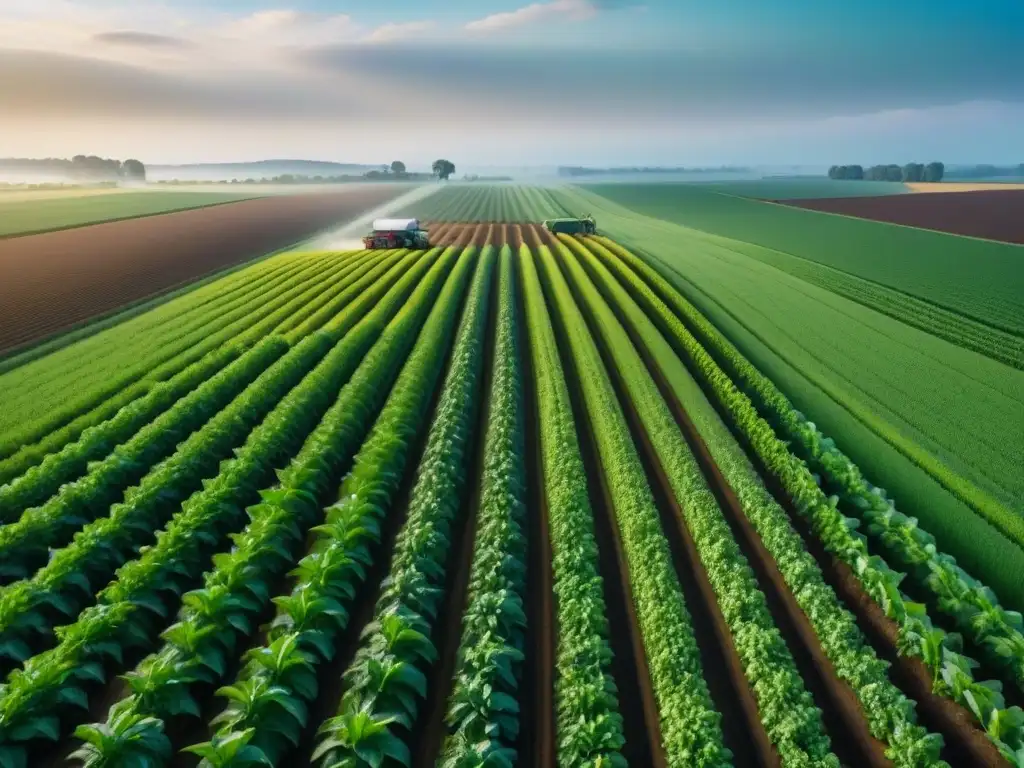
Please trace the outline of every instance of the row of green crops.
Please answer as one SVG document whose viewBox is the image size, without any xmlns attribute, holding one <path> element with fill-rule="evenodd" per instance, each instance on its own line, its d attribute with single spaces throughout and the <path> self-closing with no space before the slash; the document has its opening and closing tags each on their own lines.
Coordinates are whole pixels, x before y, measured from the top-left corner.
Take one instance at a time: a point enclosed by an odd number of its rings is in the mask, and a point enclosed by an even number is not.
<svg viewBox="0 0 1024 768">
<path fill-rule="evenodd" d="M 371 445 L 392 444 L 394 434 L 379 427 L 401 404 L 412 408 L 416 402 L 401 401 L 401 392 L 421 398 L 418 417 L 423 421 L 430 396 L 430 376 L 437 380 L 449 338 L 443 323 L 453 300 L 452 286 L 437 296 L 456 253 L 450 249 L 425 277 L 387 327 L 287 470 L 280 473 L 281 485 L 261 492 L 261 502 L 249 509 L 250 523 L 230 555 L 217 559 L 202 588 L 189 597 L 177 623 L 163 634 L 166 641 L 161 650 L 144 660 L 130 677 L 133 694 L 111 709 L 106 724 L 80 728 L 77 734 L 87 742 L 80 754 L 87 765 L 109 765 L 115 760 L 168 759 L 172 746 L 164 733 L 164 723 L 179 714 L 198 716 L 198 701 L 203 689 L 223 682 L 229 663 L 271 598 L 271 584 L 289 567 L 310 526 L 320 517 L 320 502 L 356 450 L 393 378 L 435 296 L 439 302 L 395 387 L 374 433 L 356 461 L 352 476 L 364 471 Z M 365 561 L 365 539 L 374 537 L 369 527 L 347 527 L 337 543 L 351 548 L 332 556 L 316 546 L 295 571 L 300 583 L 291 597 L 276 598 L 280 617 L 273 625 L 274 638 L 267 653 L 253 653 L 254 662 L 300 658 L 299 638 L 330 654 L 330 624 L 345 618 L 336 599 L 316 596 L 317 586 Z M 278 691 L 248 687 L 252 706 L 268 718 L 281 698 Z M 330 524 L 330 509 L 327 524 L 317 529 L 319 541 Z M 434 369 L 422 365 L 427 355 L 433 355 Z M 459 277 L 453 274 L 451 285 L 458 289 Z"/>
<path fill-rule="evenodd" d="M 805 280 L 762 260 L 763 247 L 694 231 L 668 222 L 641 216 L 589 194 L 567 196 L 593 206 L 602 230 L 644 257 L 802 411 L 813 414 L 815 420 L 872 479 L 901 501 L 902 511 L 917 517 L 943 548 L 1017 610 L 1024 610 L 1024 553 L 1014 541 L 1024 541 L 1019 510 L 1024 499 L 1024 474 L 1011 447 L 1019 441 L 1019 420 L 1006 418 L 1024 398 L 1024 372 L 966 350 Z M 851 241 L 859 254 L 872 251 L 860 242 Z M 1008 269 L 1014 262 L 1008 251 L 1001 264 Z M 903 265 L 903 257 L 892 253 L 887 260 Z M 961 264 L 971 262 L 961 251 Z"/>
<path fill-rule="evenodd" d="M 277 287 L 270 300 L 257 293 L 250 297 L 236 317 L 198 324 L 182 335 L 153 346 L 152 354 L 130 357 L 112 370 L 99 366 L 83 365 L 75 376 L 65 375 L 57 380 L 59 389 L 51 393 L 41 390 L 28 390 L 25 396 L 29 408 L 43 408 L 44 415 L 26 421 L 10 431 L 0 451 L 6 453 L 19 452 L 0 465 L 0 479 L 9 479 L 45 454 L 61 448 L 64 442 L 76 439 L 83 429 L 110 418 L 119 408 L 143 395 L 155 384 L 173 376 L 208 353 L 228 343 L 243 343 L 258 340 L 306 306 L 317 296 L 331 286 L 335 272 L 338 281 L 350 285 L 354 276 L 352 269 L 359 264 L 334 265 L 328 259 L 329 275 L 313 269 L 312 274 L 300 275 Z M 100 377 L 91 383 L 86 374 L 94 369 Z M 66 392 L 74 381 L 73 395 Z M 54 400 L 60 405 L 52 407 Z"/>
<path fill-rule="evenodd" d="M 933 626 L 923 606 L 912 602 L 898 588 L 903 575 L 892 570 L 883 560 L 870 554 L 866 538 L 856 533 L 857 522 L 846 518 L 836 509 L 838 498 L 827 499 L 805 464 L 785 447 L 751 404 L 686 328 L 676 325 L 669 329 L 680 352 L 690 358 L 706 383 L 729 411 L 734 425 L 747 438 L 766 467 L 778 477 L 802 514 L 830 553 L 849 565 L 866 591 L 899 627 L 901 653 L 921 659 L 933 674 L 935 693 L 951 698 L 971 713 L 1009 761 L 1024 765 L 1024 715 L 1018 706 L 1007 708 L 998 683 L 976 680 L 973 671 L 977 663 L 961 653 L 960 638 Z M 763 393 L 774 393 L 774 422 L 807 425 L 791 405 L 736 352 L 683 298 L 641 260 L 611 242 L 601 240 L 636 271 L 678 315 L 701 328 L 703 338 L 716 341 L 716 352 L 730 355 L 730 368 L 744 370 L 742 381 L 759 381 Z M 974 633 L 997 633 L 986 646 L 1010 650 L 1003 662 L 1013 664 L 1012 632 L 1019 632 L 1019 615 L 1000 610 L 991 592 L 982 588 L 967 590 L 977 604 L 982 598 L 993 600 L 987 613 L 966 601 L 960 610 L 948 600 L 945 609 L 993 619 L 971 623 Z M 929 560 L 935 565 L 927 570 L 936 576 L 956 563 L 922 544 L 915 525 L 907 525 L 904 536 L 893 534 L 885 537 L 891 547 L 901 547 L 907 559 L 925 567 Z M 801 431 L 785 434 L 796 444 L 817 435 L 823 447 L 834 449 L 806 425 Z M 847 460 L 844 468 L 857 480 L 861 476 Z M 883 493 L 874 493 L 875 497 L 890 507 Z M 940 577 L 925 582 L 936 586 L 943 583 Z M 873 524 L 876 535 L 885 529 Z M 865 512 L 877 505 L 861 507 Z"/>
<path fill-rule="evenodd" d="M 453 768 L 499 762 L 514 765 L 520 724 L 518 696 L 526 618 L 525 607 L 526 571 L 525 503 L 526 481 L 524 430 L 524 409 L 514 260 L 509 246 L 501 250 L 492 384 L 484 445 L 479 513 L 460 642 L 447 718 L 450 731 L 444 750 L 444 768 Z"/>
<path fill-rule="evenodd" d="M 366 576 L 372 546 L 379 538 L 420 432 L 428 418 L 432 394 L 440 378 L 461 301 L 476 261 L 472 258 L 462 258 L 423 325 L 423 306 L 396 330 L 406 341 L 396 349 L 382 349 L 380 363 L 361 372 L 360 387 L 350 392 L 349 413 L 360 413 L 369 419 L 379 406 L 378 367 L 406 364 L 339 492 L 340 502 L 327 509 L 326 522 L 316 527 L 313 546 L 296 570 L 296 586 L 288 597 L 277 600 L 278 609 L 266 647 L 252 651 L 236 683 L 220 691 L 230 703 L 218 721 L 220 728 L 209 743 L 193 748 L 217 766 L 226 747 L 243 738 L 248 749 L 274 760 L 296 744 L 305 724 L 308 702 L 316 697 L 318 686 L 308 684 L 311 673 L 332 657 L 337 637 L 347 624 L 349 607 Z M 483 254 L 468 300 L 466 318 L 456 338 L 455 360 L 476 342 L 474 335 L 486 317 L 487 281 L 490 275 L 491 255 Z M 354 450 L 367 426 L 336 430 Z M 422 323 L 423 330 L 407 361 L 404 356 Z M 281 662 L 270 666 L 260 659 L 278 658 Z"/>
<path fill-rule="evenodd" d="M 686 338 L 679 320 L 627 266 L 597 241 L 573 249 L 610 304 L 615 305 L 654 360 L 705 441 L 713 457 L 786 581 L 787 586 L 813 627 L 822 648 L 840 679 L 847 683 L 859 701 L 872 734 L 888 746 L 887 755 L 900 768 L 937 765 L 942 739 L 915 724 L 915 706 L 887 679 L 887 664 L 879 659 L 856 624 L 853 615 L 843 607 L 834 591 L 826 584 L 814 558 L 808 553 L 785 513 L 764 486 L 750 462 L 653 321 L 630 296 L 623 284 L 641 299 L 647 312 L 676 338 Z"/>
<path fill-rule="evenodd" d="M 679 504 L 694 545 L 715 595 L 748 681 L 758 703 L 760 719 L 784 765 L 838 765 L 818 709 L 804 683 L 790 651 L 776 627 L 754 573 L 736 541 L 723 514 L 659 389 L 614 313 L 565 244 L 566 236 L 561 236 L 557 250 L 582 303 L 594 319 L 594 330 L 602 341 L 647 434 Z M 575 314 L 581 324 L 584 318 L 577 308 Z M 558 283 L 567 279 L 556 276 Z"/>
<path fill-rule="evenodd" d="M 625 555 L 631 592 L 661 719 L 662 741 L 669 764 L 688 765 L 695 759 L 705 765 L 728 765 L 731 755 L 724 745 L 720 722 L 702 672 L 698 646 L 651 489 L 619 403 L 599 353 L 549 247 L 538 248 L 544 275 L 565 332 L 586 408 L 585 418 L 591 423 L 602 469 L 606 478 L 613 514 Z"/>
<path fill-rule="evenodd" d="M 281 255 L 239 268 L 226 275 L 215 276 L 198 282 L 169 300 L 147 309 L 144 304 L 137 313 L 133 310 L 105 321 L 99 321 L 77 332 L 72 332 L 0 361 L 0 382 L 4 391 L 19 384 L 33 385 L 51 381 L 62 371 L 72 369 L 75 363 L 117 354 L 119 349 L 110 342 L 116 340 L 124 346 L 133 342 L 141 346 L 143 330 L 159 333 L 177 319 L 208 311 L 209 305 L 231 300 L 287 272 L 296 269 L 309 259 L 305 254 Z M 8 377 L 16 369 L 18 374 Z"/>
<path fill-rule="evenodd" d="M 598 551 L 593 514 L 588 498 L 587 481 L 565 376 L 550 316 L 530 249 L 523 245 L 518 254 L 532 362 L 545 502 L 551 546 L 556 631 L 555 664 L 555 700 L 558 762 L 562 765 L 606 764 L 621 760 L 620 751 L 624 743 L 623 723 L 611 674 L 608 617 L 598 566 Z"/>
<path fill-rule="evenodd" d="M 238 307 L 230 305 L 225 312 L 217 302 L 195 313 L 184 315 L 179 323 L 168 323 L 151 336 L 142 335 L 148 346 L 140 350 L 131 338 L 117 338 L 112 350 L 108 348 L 106 354 L 66 360 L 60 367 L 37 374 L 31 365 L 11 372 L 0 379 L 0 385 L 9 390 L 4 399 L 9 405 L 4 414 L 4 439 L 0 446 L 0 455 L 6 457 L 12 450 L 31 442 L 65 423 L 83 410 L 132 385 L 151 381 L 150 372 L 167 361 L 188 352 L 223 329 L 233 329 L 232 338 L 244 327 L 250 327 L 279 306 L 265 307 L 264 289 L 278 301 L 287 290 L 304 290 L 319 283 L 325 274 L 336 267 L 335 258 L 320 262 L 304 260 L 297 262 L 297 269 L 279 276 L 264 286 L 247 292 Z"/>
<path fill-rule="evenodd" d="M 447 187 L 425 199 L 412 205 L 410 214 L 429 221 L 474 221 L 517 222 L 538 221 L 548 218 L 566 215 L 567 211 L 558 203 L 547 188 L 513 185 L 490 185 L 474 183 Z"/>
<path fill-rule="evenodd" d="M 86 688 L 90 680 L 102 681 L 122 664 L 123 648 L 149 647 L 156 629 L 177 603 L 179 595 L 194 585 L 215 551 L 244 516 L 244 508 L 273 475 L 273 468 L 289 460 L 335 401 L 337 394 L 393 316 L 409 316 L 406 299 L 437 259 L 437 250 L 422 256 L 391 289 L 378 296 L 372 289 L 347 307 L 348 322 L 336 317 L 335 327 L 307 337 L 296 348 L 322 350 L 327 356 L 284 398 L 204 489 L 190 497 L 150 548 L 137 559 L 118 569 L 117 579 L 98 595 L 98 604 L 82 612 L 74 624 L 57 629 L 58 646 L 28 660 L 21 669 L 14 671 L 0 690 L 0 742 L 4 767 L 22 765 L 25 745 L 37 739 L 57 740 L 61 732 L 61 716 L 74 707 L 88 706 Z M 374 307 L 357 324 L 351 316 L 370 307 Z"/>
<path fill-rule="evenodd" d="M 285 370 L 294 370 L 296 358 L 302 359 L 307 371 L 316 363 L 317 359 L 303 359 L 305 350 L 289 350 L 288 344 L 280 337 L 269 337 L 148 424 L 125 443 L 118 446 L 83 478 L 61 488 L 58 494 L 41 506 L 24 511 L 16 521 L 0 528 L 0 578 L 24 578 L 46 561 L 49 549 L 63 546 L 83 524 L 100 516 L 155 465 L 174 452 L 180 442 L 218 413 L 278 359 Z"/>
<path fill-rule="evenodd" d="M 0 477 L 9 472 L 30 471 L 39 459 L 52 461 L 53 452 L 68 449 L 81 458 L 83 451 L 92 459 L 97 459 L 108 453 L 110 442 L 125 432 L 114 422 L 120 422 L 123 409 L 144 409 L 154 416 L 159 412 L 149 406 L 140 406 L 133 389 L 149 392 L 165 389 L 161 379 L 163 374 L 157 369 L 147 380 L 127 389 L 59 429 L 46 435 L 40 442 L 26 447 L 0 464 Z M 325 305 L 308 317 L 284 337 L 292 344 L 318 329 L 331 318 L 344 314 L 344 307 L 356 300 L 373 285 L 375 291 L 390 284 L 396 277 L 395 265 L 416 255 L 399 252 L 362 264 L 335 287 L 341 290 Z M 167 366 L 169 374 L 183 365 L 189 366 L 198 353 L 204 353 L 197 362 L 202 365 L 204 360 L 215 358 L 225 346 L 242 349 L 255 343 L 269 333 L 274 333 L 291 318 L 302 313 L 302 308 L 312 303 L 311 295 L 323 290 L 322 286 L 312 285 L 297 296 L 266 302 L 272 312 L 236 337 L 222 331 L 178 360 L 172 360 L 173 366 Z M 76 440 L 81 444 L 76 448 L 69 448 L 69 443 Z M 165 402 L 164 395 L 160 395 L 157 405 Z M 179 374 L 175 373 L 169 381 L 174 382 Z M 97 434 L 103 434 L 103 440 L 97 441 Z M 99 430 L 96 434 L 89 433 L 92 428 Z M 361 312 L 367 308 L 364 301 Z M 174 383 L 177 390 L 181 385 Z"/>
<path fill-rule="evenodd" d="M 325 722 L 320 729 L 320 741 L 312 760 L 327 768 L 355 767 L 370 768 L 386 756 L 408 765 L 410 750 L 400 734 L 413 728 L 419 714 L 421 701 L 427 696 L 427 673 L 439 654 L 431 640 L 443 599 L 447 573 L 452 561 L 453 538 L 470 480 L 467 470 L 476 437 L 477 415 L 481 406 L 480 390 L 486 362 L 485 345 L 495 252 L 489 246 L 469 298 L 450 365 L 411 492 L 406 520 L 397 536 L 388 577 L 383 582 L 372 620 L 361 636 L 359 648 L 344 675 L 345 685 L 337 716 Z"/>
</svg>

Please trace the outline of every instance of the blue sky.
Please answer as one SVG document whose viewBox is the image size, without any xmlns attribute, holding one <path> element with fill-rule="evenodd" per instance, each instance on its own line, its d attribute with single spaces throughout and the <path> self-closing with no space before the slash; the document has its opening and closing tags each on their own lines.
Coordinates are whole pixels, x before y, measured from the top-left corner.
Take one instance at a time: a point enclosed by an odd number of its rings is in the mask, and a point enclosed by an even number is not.
<svg viewBox="0 0 1024 768">
<path fill-rule="evenodd" d="M 132 154 L 154 163 L 292 157 L 377 162 L 400 156 L 414 166 L 446 153 L 468 164 L 818 164 L 942 159 L 948 162 L 1024 162 L 1024 3 L 1019 0 L 860 0 L 718 0 L 712 3 L 689 0 L 419 0 L 275 0 L 4 0 L 0 5 L 0 114 L 4 114 L 4 155 Z"/>
</svg>

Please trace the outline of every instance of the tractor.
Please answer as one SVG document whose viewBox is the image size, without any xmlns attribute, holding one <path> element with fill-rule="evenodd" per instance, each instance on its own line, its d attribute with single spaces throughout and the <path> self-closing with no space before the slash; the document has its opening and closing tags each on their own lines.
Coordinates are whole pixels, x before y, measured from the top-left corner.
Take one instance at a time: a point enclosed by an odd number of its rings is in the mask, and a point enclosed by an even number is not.
<svg viewBox="0 0 1024 768">
<path fill-rule="evenodd" d="M 416 249 L 424 249 L 429 248 L 428 232 L 421 229 L 417 219 L 375 219 L 372 224 L 372 232 L 363 238 L 364 247 L 369 250 L 405 248 Z"/>
<path fill-rule="evenodd" d="M 579 235 L 588 234 L 596 234 L 596 222 L 592 215 L 587 214 L 576 218 L 560 218 L 545 220 L 542 224 L 545 229 L 555 234 Z"/>
</svg>

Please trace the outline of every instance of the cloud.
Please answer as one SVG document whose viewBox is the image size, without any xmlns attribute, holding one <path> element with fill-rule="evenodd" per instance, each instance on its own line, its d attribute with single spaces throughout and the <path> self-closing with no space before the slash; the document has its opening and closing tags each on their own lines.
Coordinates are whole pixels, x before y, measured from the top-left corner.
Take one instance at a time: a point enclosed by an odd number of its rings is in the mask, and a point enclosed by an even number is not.
<svg viewBox="0 0 1024 768">
<path fill-rule="evenodd" d="M 433 29 L 437 26 L 435 22 L 426 20 L 400 23 L 386 23 L 376 28 L 362 39 L 368 42 L 391 42 L 411 38 Z"/>
<path fill-rule="evenodd" d="M 366 30 L 349 15 L 306 12 L 290 9 L 270 9 L 256 12 L 247 16 L 232 20 L 213 32 L 231 38 L 241 39 L 253 44 L 316 45 L 352 41 Z"/>
<path fill-rule="evenodd" d="M 182 38 L 164 35 L 135 31 L 114 31 L 94 34 L 92 40 L 102 43 L 117 45 L 137 46 L 143 48 L 189 48 L 193 46 L 191 42 Z"/>
<path fill-rule="evenodd" d="M 495 32 L 537 23 L 554 18 L 567 18 L 573 20 L 587 20 L 597 15 L 602 4 L 587 0 L 552 0 L 549 2 L 533 3 L 508 12 L 500 12 L 472 21 L 464 25 L 465 30 L 477 32 Z"/>
</svg>

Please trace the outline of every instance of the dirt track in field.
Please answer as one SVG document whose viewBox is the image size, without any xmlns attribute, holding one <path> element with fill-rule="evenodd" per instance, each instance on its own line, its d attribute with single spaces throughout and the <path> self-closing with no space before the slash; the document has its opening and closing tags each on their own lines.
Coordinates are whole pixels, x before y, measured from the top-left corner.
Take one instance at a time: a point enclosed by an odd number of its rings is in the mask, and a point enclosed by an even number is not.
<svg viewBox="0 0 1024 768">
<path fill-rule="evenodd" d="M 292 244 L 328 227 L 343 222 L 398 195 L 401 190 L 380 187 L 338 192 L 272 197 L 42 234 L 0 240 L 0 352 L 34 341 L 130 303 L 156 295 L 209 274 Z"/>
<path fill-rule="evenodd" d="M 949 192 L 938 194 L 917 194 L 780 201 L 785 205 L 879 221 L 1011 243 L 1024 244 L 1024 189 L 1006 189 L 1000 190 Z"/>
</svg>

